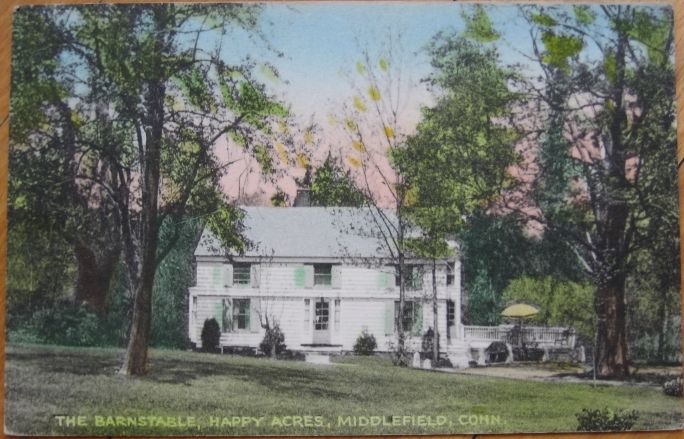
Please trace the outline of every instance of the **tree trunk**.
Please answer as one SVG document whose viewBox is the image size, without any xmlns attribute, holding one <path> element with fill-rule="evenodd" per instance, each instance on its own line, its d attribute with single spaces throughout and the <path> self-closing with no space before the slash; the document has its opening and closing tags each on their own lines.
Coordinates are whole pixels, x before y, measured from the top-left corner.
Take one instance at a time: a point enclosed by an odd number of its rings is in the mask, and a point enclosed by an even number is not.
<svg viewBox="0 0 684 439">
<path fill-rule="evenodd" d="M 438 314 L 437 288 L 436 277 L 436 261 L 434 258 L 432 261 L 432 287 L 433 329 L 433 362 L 435 366 L 439 360 L 439 354 L 440 350 L 439 343 Z"/>
<path fill-rule="evenodd" d="M 98 313 L 103 313 L 106 311 L 107 299 L 109 289 L 119 257 L 120 251 L 118 247 L 111 249 L 106 249 L 99 260 L 91 248 L 82 243 L 77 243 L 74 250 L 78 272 L 75 293 L 75 301 L 79 304 L 84 304 L 91 310 Z"/>
<path fill-rule="evenodd" d="M 147 113 L 144 119 L 146 130 L 146 140 L 141 153 L 141 197 L 142 207 L 140 212 L 141 226 L 140 252 L 141 256 L 139 283 L 136 289 L 129 341 L 123 365 L 120 372 L 127 375 L 144 375 L 148 368 L 148 348 L 150 340 L 152 294 L 157 261 L 158 233 L 158 201 L 160 174 L 160 160 L 164 120 L 165 75 L 162 57 L 166 22 L 166 5 L 157 5 L 154 9 L 154 20 L 157 30 L 155 45 L 149 64 L 153 77 L 148 82 L 148 87 L 145 96 L 145 106 Z"/>
<path fill-rule="evenodd" d="M 629 367 L 627 359 L 626 323 L 625 316 L 625 275 L 619 275 L 599 287 L 597 305 L 598 326 L 597 335 L 597 376 L 604 377 L 623 378 L 629 376 Z"/>
</svg>

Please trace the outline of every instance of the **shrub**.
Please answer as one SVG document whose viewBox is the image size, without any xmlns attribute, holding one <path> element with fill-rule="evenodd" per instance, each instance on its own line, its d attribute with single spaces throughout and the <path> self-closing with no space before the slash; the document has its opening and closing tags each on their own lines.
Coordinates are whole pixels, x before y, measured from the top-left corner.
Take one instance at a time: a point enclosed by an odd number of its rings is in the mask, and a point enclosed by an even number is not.
<svg viewBox="0 0 684 439">
<path fill-rule="evenodd" d="M 89 311 L 83 306 L 66 302 L 56 304 L 51 308 L 46 308 L 35 312 L 32 316 L 32 322 L 30 326 L 34 329 L 36 337 L 44 343 L 72 346 L 98 346 L 102 344 L 103 331 L 101 319 L 95 314 Z"/>
<path fill-rule="evenodd" d="M 358 337 L 353 347 L 354 353 L 358 355 L 372 355 L 374 351 L 377 347 L 377 343 L 374 335 L 369 333 L 365 328 Z"/>
<path fill-rule="evenodd" d="M 389 345 L 390 352 L 391 350 L 393 354 L 392 357 L 392 361 L 393 365 L 403 367 L 409 367 L 412 362 L 412 354 L 407 348 L 405 342 L 403 349 L 398 342 L 396 346 L 391 342 Z M 406 338 L 403 333 L 398 336 L 405 340 Z"/>
<path fill-rule="evenodd" d="M 277 323 L 272 326 L 267 328 L 264 338 L 258 348 L 267 355 L 273 358 L 286 350 L 285 337 L 278 324 Z"/>
<path fill-rule="evenodd" d="M 606 408 L 601 410 L 597 409 L 584 409 L 575 415 L 578 421 L 577 431 L 626 431 L 632 428 L 638 417 L 638 412 L 634 410 L 632 411 L 624 411 L 620 410 L 616 411 Z"/>
<path fill-rule="evenodd" d="M 205 320 L 201 334 L 202 347 L 203 351 L 208 352 L 217 352 L 219 347 L 220 339 L 221 332 L 220 327 L 216 319 L 213 318 Z"/>
<path fill-rule="evenodd" d="M 683 391 L 683 385 L 682 378 L 681 377 L 668 381 L 663 384 L 663 391 L 666 395 L 678 397 L 682 397 Z"/>
<path fill-rule="evenodd" d="M 421 351 L 423 354 L 423 358 L 427 358 L 432 359 L 433 355 L 434 337 L 434 332 L 432 328 L 429 328 L 425 333 L 422 338 L 421 345 Z"/>
</svg>

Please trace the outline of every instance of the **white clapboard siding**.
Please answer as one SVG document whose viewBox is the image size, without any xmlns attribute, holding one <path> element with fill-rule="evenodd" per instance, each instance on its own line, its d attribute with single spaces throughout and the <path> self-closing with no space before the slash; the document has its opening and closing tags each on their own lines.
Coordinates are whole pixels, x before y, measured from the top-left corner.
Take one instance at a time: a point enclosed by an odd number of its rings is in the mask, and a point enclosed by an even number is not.
<svg viewBox="0 0 684 439">
<path fill-rule="evenodd" d="M 261 326 L 265 314 L 278 322 L 286 337 L 285 343 L 291 349 L 303 349 L 302 344 L 312 344 L 314 303 L 317 298 L 327 298 L 330 302 L 330 343 L 341 345 L 343 350 L 351 350 L 359 334 L 365 328 L 377 338 L 379 350 L 388 350 L 388 343 L 396 343 L 396 335 L 387 331 L 387 314 L 399 296 L 399 288 L 395 287 L 394 268 L 390 266 L 371 267 L 339 264 L 333 266 L 333 280 L 330 286 L 313 286 L 313 268 L 312 264 L 290 263 L 273 263 L 253 264 L 251 275 L 251 286 L 232 285 L 232 267 L 218 259 L 209 261 L 197 261 L 197 286 L 190 288 L 189 327 L 189 338 L 199 346 L 201 330 L 205 320 L 213 317 L 222 324 L 223 298 L 249 298 L 251 307 L 250 323 L 259 318 L 259 325 L 253 324 L 248 330 L 233 332 L 223 331 L 221 338 L 222 346 L 246 346 L 257 347 L 263 338 L 264 330 Z M 457 260 L 453 285 L 446 285 L 446 269 L 444 265 L 437 266 L 437 287 L 439 307 L 438 323 L 442 342 L 446 347 L 446 299 L 455 300 L 456 321 L 460 323 L 460 264 Z M 422 290 L 407 290 L 406 300 L 422 300 L 423 325 L 422 333 L 432 326 L 432 285 L 430 265 L 425 265 Z M 336 300 L 339 300 L 339 326 L 335 320 Z M 306 315 L 305 299 L 309 299 L 309 314 Z M 229 274 L 230 281 L 225 277 Z"/>
</svg>

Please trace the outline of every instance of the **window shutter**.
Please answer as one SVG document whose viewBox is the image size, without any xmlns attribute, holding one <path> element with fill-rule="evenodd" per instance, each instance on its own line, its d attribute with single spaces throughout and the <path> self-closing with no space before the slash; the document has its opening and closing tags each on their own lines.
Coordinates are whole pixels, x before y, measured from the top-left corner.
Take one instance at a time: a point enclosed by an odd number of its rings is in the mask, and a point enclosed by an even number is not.
<svg viewBox="0 0 684 439">
<path fill-rule="evenodd" d="M 387 267 L 378 272 L 378 287 L 383 289 L 390 290 L 394 289 L 394 273 L 387 272 Z"/>
<path fill-rule="evenodd" d="M 306 283 L 306 276 L 305 267 L 302 265 L 298 265 L 294 270 L 294 284 L 296 288 L 304 288 Z"/>
<path fill-rule="evenodd" d="M 233 313 L 233 304 L 231 298 L 224 298 L 222 301 L 222 315 L 219 323 L 223 332 L 232 332 L 233 324 L 232 325 Z"/>
<path fill-rule="evenodd" d="M 423 266 L 416 266 L 413 271 L 413 282 L 416 290 L 422 290 L 423 286 L 424 273 L 424 269 Z"/>
<path fill-rule="evenodd" d="M 259 288 L 260 284 L 260 276 L 261 272 L 260 267 L 258 264 L 252 264 L 251 267 L 250 281 L 253 288 Z"/>
<path fill-rule="evenodd" d="M 412 331 L 413 335 L 421 335 L 423 330 L 423 315 L 422 304 L 419 302 L 414 302 L 414 313 L 413 318 L 414 316 Z"/>
<path fill-rule="evenodd" d="M 212 317 L 216 320 L 219 325 L 220 329 L 223 331 L 223 320 L 224 305 L 221 303 L 223 302 L 219 302 L 214 304 L 213 313 Z"/>
<path fill-rule="evenodd" d="M 260 304 L 258 299 L 252 298 L 249 303 L 250 303 L 250 328 L 251 332 L 259 332 L 261 328 L 260 309 Z"/>
<path fill-rule="evenodd" d="M 332 288 L 336 288 L 337 289 L 341 288 L 341 266 L 335 265 L 333 265 L 331 275 L 332 275 L 331 284 Z"/>
<path fill-rule="evenodd" d="M 394 333 L 395 329 L 395 301 L 386 301 L 385 304 L 385 334 L 390 335 Z"/>
<path fill-rule="evenodd" d="M 312 288 L 314 283 L 314 269 L 313 265 L 306 265 L 304 266 L 305 274 L 305 288 Z"/>
<path fill-rule="evenodd" d="M 224 264 L 223 267 L 223 286 L 226 287 L 231 287 L 233 284 L 233 268 L 231 264 Z"/>
</svg>

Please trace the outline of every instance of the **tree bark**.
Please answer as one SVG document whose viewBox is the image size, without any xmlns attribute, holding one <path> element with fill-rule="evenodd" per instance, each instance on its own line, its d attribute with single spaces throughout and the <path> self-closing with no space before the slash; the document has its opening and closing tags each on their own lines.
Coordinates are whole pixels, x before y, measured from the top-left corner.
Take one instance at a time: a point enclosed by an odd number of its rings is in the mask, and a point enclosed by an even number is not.
<svg viewBox="0 0 684 439">
<path fill-rule="evenodd" d="M 114 275 L 115 268 L 119 258 L 120 248 L 106 249 L 99 259 L 91 248 L 82 243 L 76 243 L 74 251 L 78 272 L 75 293 L 75 302 L 81 304 L 85 304 L 90 310 L 101 314 L 105 312 L 107 307 L 107 299 L 111 281 Z"/>
<path fill-rule="evenodd" d="M 160 174 L 160 161 L 164 121 L 165 75 L 162 57 L 164 45 L 166 5 L 157 5 L 153 10 L 153 18 L 157 32 L 155 44 L 151 54 L 150 65 L 154 76 L 148 83 L 145 99 L 145 106 L 148 113 L 145 118 L 146 140 L 142 156 L 141 191 L 141 250 L 139 283 L 136 287 L 129 341 L 123 364 L 120 373 L 127 375 L 144 375 L 148 369 L 148 348 L 150 340 L 152 293 L 157 262 L 158 232 L 158 201 Z"/>
<path fill-rule="evenodd" d="M 599 296 L 597 314 L 599 316 L 597 348 L 597 376 L 604 377 L 623 378 L 629 376 L 629 365 L 627 359 L 627 348 L 624 292 L 625 280 L 624 276 L 620 276 L 599 289 Z"/>
</svg>

